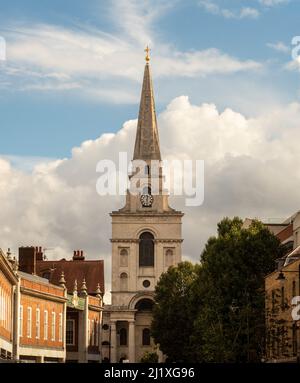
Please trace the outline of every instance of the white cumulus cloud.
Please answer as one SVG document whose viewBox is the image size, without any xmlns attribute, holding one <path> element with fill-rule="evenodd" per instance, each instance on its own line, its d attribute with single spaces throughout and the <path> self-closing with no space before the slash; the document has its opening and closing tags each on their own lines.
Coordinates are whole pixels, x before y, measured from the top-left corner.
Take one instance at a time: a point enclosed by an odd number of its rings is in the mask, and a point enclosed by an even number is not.
<svg viewBox="0 0 300 383">
<path fill-rule="evenodd" d="M 299 209 L 300 167 L 299 139 L 300 103 L 294 103 L 276 108 L 255 118 L 250 118 L 229 108 L 219 112 L 214 104 L 193 105 L 185 95 L 173 100 L 158 118 L 163 158 L 169 159 L 180 158 L 205 160 L 205 199 L 203 205 L 195 208 L 186 208 L 184 197 L 172 197 L 170 204 L 185 213 L 183 221 L 183 254 L 188 259 L 198 260 L 202 248 L 209 235 L 215 232 L 217 222 L 225 215 L 269 217 L 285 217 Z M 15 253 L 20 245 L 38 245 L 55 250 L 48 250 L 48 257 L 71 256 L 73 249 L 84 249 L 89 258 L 104 258 L 106 265 L 106 279 L 108 291 L 110 283 L 110 242 L 111 230 L 109 213 L 123 206 L 124 197 L 99 196 L 96 192 L 97 173 L 95 164 L 102 159 L 110 159 L 118 163 L 119 151 L 127 151 L 130 160 L 134 143 L 136 120 L 130 120 L 115 134 L 104 134 L 96 140 L 90 140 L 73 149 L 71 158 L 39 163 L 31 172 L 14 167 L 7 158 L 0 159 L 0 218 L 2 223 L 0 227 L 1 248 L 11 247 Z"/>
</svg>

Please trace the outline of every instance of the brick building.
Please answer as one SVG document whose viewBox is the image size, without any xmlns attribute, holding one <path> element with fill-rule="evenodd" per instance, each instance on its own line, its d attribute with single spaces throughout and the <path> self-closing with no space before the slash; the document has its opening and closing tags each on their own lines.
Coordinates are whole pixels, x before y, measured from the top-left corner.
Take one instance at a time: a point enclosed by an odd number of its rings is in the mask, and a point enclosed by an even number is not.
<svg viewBox="0 0 300 383">
<path fill-rule="evenodd" d="M 48 280 L 37 276 L 18 271 L 20 292 L 18 305 L 19 309 L 19 314 L 18 323 L 16 323 L 16 333 L 20 334 L 16 341 L 17 345 L 15 358 L 22 361 L 33 362 L 64 362 L 66 357 L 65 336 L 66 302 L 67 304 L 66 292 L 64 288 L 50 284 Z"/>
<path fill-rule="evenodd" d="M 295 296 L 300 296 L 299 286 L 300 258 L 293 260 L 267 276 L 265 280 L 266 304 L 266 315 L 267 335 L 266 344 L 267 348 L 266 359 L 270 362 L 300 362 L 300 339 L 299 320 L 294 320 L 292 314 L 295 307 L 292 300 Z"/>
<path fill-rule="evenodd" d="M 266 318 L 267 334 L 266 345 L 267 347 L 266 360 L 270 362 L 300 362 L 300 327 L 299 322 L 292 314 L 295 307 L 294 297 L 300 296 L 300 212 L 298 212 L 287 219 L 280 223 L 275 224 L 270 223 L 266 224 L 269 228 L 280 240 L 283 251 L 283 257 L 277 260 L 277 266 L 273 273 L 269 274 L 265 279 L 266 309 Z"/>
<path fill-rule="evenodd" d="M 6 255 L 0 250 L 0 347 L 2 360 L 12 359 L 16 361 L 27 362 L 101 362 L 100 343 L 103 299 L 100 285 L 104 286 L 103 261 L 85 261 L 82 252 L 76 251 L 75 259 L 71 261 L 62 260 L 53 262 L 47 261 L 41 266 L 44 261 L 44 257 L 41 248 L 31 247 L 19 248 L 19 269 L 16 260 L 11 258 L 10 253 Z M 94 295 L 89 294 L 88 281 L 92 283 L 90 290 Z M 81 285 L 81 290 L 77 292 L 77 280 Z M 49 274 L 38 275 L 40 268 L 42 273 L 49 272 Z M 95 282 L 100 275 L 99 282 Z M 70 287 L 73 282 L 73 288 Z"/>
<path fill-rule="evenodd" d="M 11 264 L 10 259 L 10 253 L 7 257 L 0 248 L 0 359 L 12 359 L 13 355 L 13 348 L 14 316 L 14 299 L 15 293 L 18 283 L 18 279 Z"/>
</svg>

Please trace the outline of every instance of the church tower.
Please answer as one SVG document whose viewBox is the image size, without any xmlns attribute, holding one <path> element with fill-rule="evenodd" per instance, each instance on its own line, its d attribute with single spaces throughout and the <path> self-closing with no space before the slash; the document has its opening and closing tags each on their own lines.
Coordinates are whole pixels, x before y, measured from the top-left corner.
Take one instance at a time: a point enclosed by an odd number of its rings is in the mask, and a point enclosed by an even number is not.
<svg viewBox="0 0 300 383">
<path fill-rule="evenodd" d="M 149 60 L 149 49 L 147 48 L 146 61 L 141 96 L 133 159 L 133 163 L 143 161 L 143 166 L 138 167 L 140 192 L 133 193 L 131 188 L 137 171 L 133 169 L 133 173 L 129 176 L 130 182 L 130 188 L 127 192 L 125 207 L 111 213 L 112 223 L 112 288 L 111 292 L 112 304 L 107 309 L 106 316 L 111 330 L 110 356 L 111 362 L 118 362 L 122 359 L 127 359 L 131 362 L 139 362 L 145 352 L 154 350 L 154 345 L 150 335 L 154 291 L 161 274 L 167 270 L 169 266 L 175 265 L 181 261 L 181 221 L 183 214 L 171 208 L 168 202 L 168 193 L 163 188 L 163 178 L 161 164 L 161 155 L 152 81 Z"/>
</svg>

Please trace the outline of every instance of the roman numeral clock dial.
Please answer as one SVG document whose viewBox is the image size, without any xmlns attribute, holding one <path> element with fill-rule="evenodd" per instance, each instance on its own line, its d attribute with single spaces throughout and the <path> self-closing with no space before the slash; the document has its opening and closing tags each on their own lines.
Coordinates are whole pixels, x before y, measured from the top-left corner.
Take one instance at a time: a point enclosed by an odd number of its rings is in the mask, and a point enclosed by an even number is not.
<svg viewBox="0 0 300 383">
<path fill-rule="evenodd" d="M 153 201 L 153 196 L 149 194 L 143 194 L 142 196 L 141 194 L 140 200 L 143 207 L 152 207 Z"/>
</svg>

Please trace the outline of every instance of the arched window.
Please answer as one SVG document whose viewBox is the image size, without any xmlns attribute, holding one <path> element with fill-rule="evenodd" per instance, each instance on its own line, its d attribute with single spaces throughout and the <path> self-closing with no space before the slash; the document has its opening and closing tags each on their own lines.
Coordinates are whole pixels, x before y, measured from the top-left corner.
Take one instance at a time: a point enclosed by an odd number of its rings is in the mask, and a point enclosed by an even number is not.
<svg viewBox="0 0 300 383">
<path fill-rule="evenodd" d="M 128 275 L 126 273 L 122 273 L 120 276 L 120 290 L 123 291 L 127 291 L 128 289 Z"/>
<path fill-rule="evenodd" d="M 150 344 L 150 329 L 146 328 L 144 328 L 142 334 L 142 345 L 145 346 L 149 346 Z"/>
<path fill-rule="evenodd" d="M 126 249 L 122 249 L 120 252 L 120 266 L 127 267 L 128 265 L 128 251 Z"/>
<path fill-rule="evenodd" d="M 120 337 L 120 346 L 126 346 L 127 344 L 127 330 L 125 328 L 121 328 L 119 333 Z"/>
<path fill-rule="evenodd" d="M 173 265 L 173 250 L 169 249 L 167 249 L 165 255 L 166 266 L 168 267 L 172 265 Z"/>
<path fill-rule="evenodd" d="M 154 304 L 153 300 L 152 300 L 148 298 L 145 298 L 138 301 L 135 306 L 135 309 L 139 311 L 151 311 L 153 310 L 153 306 Z"/>
<path fill-rule="evenodd" d="M 139 242 L 139 266 L 142 267 L 149 266 L 153 267 L 154 265 L 154 238 L 152 234 L 148 232 L 145 232 L 140 235 Z"/>
</svg>

